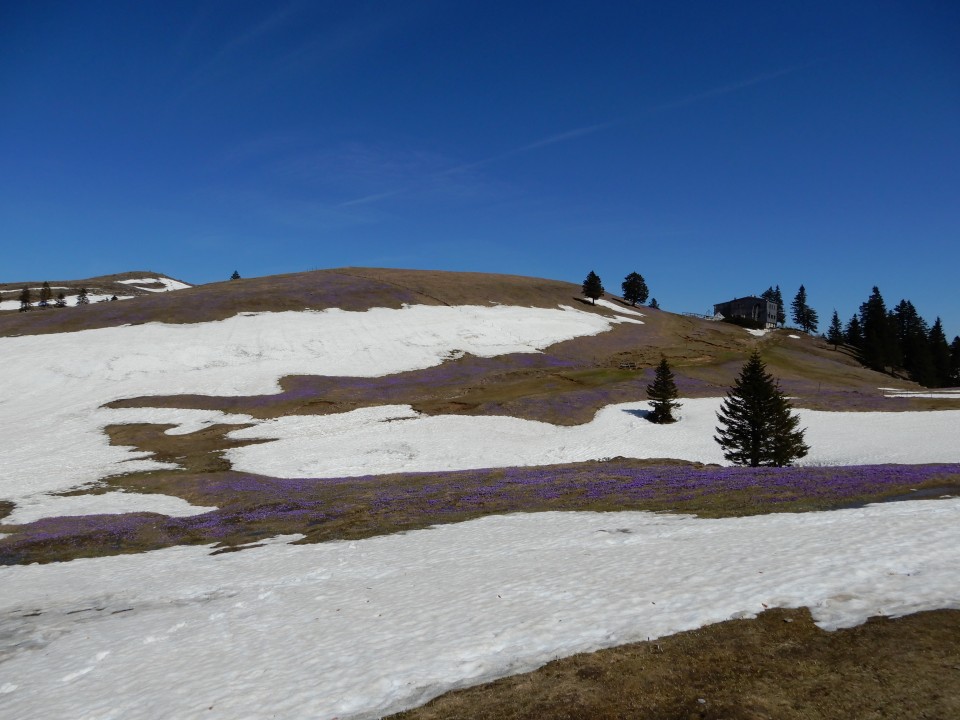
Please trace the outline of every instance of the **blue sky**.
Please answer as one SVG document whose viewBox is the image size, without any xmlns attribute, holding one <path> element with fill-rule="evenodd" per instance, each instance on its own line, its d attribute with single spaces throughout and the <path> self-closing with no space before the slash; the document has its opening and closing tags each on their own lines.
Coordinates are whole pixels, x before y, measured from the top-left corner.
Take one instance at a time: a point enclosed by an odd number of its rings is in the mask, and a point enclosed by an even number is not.
<svg viewBox="0 0 960 720">
<path fill-rule="evenodd" d="M 953 2 L 501 2 L 497 0 L 402 2 L 31 2 L 0 5 L 0 281 L 62 279 L 149 268 L 196 284 L 224 279 L 235 269 L 248 276 L 352 265 L 501 272 L 579 281 L 592 269 L 616 292 L 626 273 L 640 271 L 666 310 L 706 312 L 713 303 L 779 284 L 788 303 L 802 282 L 824 330 L 834 307 L 846 321 L 877 284 L 889 307 L 905 296 L 930 321 L 940 314 L 950 338 L 960 331 L 960 42 L 960 4 Z"/>
</svg>

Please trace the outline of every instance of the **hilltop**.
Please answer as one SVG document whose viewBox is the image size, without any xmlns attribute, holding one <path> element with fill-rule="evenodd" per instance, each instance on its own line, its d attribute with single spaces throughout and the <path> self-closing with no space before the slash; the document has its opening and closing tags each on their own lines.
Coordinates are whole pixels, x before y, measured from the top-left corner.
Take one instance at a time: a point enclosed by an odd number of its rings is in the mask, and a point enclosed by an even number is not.
<svg viewBox="0 0 960 720">
<path fill-rule="evenodd" d="M 790 330 L 774 330 L 760 337 L 736 326 L 644 307 L 635 308 L 610 294 L 596 306 L 583 298 L 578 285 L 546 279 L 492 274 L 361 268 L 344 268 L 220 282 L 169 292 L 155 292 L 163 283 L 133 285 L 130 280 L 166 276 L 138 271 L 78 281 L 50 283 L 56 286 L 99 288 L 104 292 L 125 292 L 136 297 L 121 303 L 96 303 L 81 309 L 0 313 L 0 337 L 56 333 L 151 323 L 189 324 L 218 321 L 244 314 L 336 309 L 353 312 L 410 306 L 512 306 L 547 309 L 565 306 L 606 317 L 640 320 L 618 324 L 610 332 L 562 342 L 547 348 L 532 368 L 529 357 L 476 358 L 468 355 L 447 361 L 441 378 L 434 368 L 404 374 L 401 384 L 410 389 L 398 394 L 396 381 L 391 379 L 391 392 L 367 382 L 362 390 L 341 379 L 285 379 L 282 388 L 298 390 L 295 404 L 278 397 L 271 409 L 258 400 L 253 407 L 239 398 L 214 400 L 197 397 L 172 399 L 150 398 L 149 405 L 227 409 L 263 417 L 290 412 L 337 412 L 380 403 L 388 396 L 428 413 L 506 414 L 564 424 L 586 423 L 603 404 L 636 399 L 638 382 L 645 388 L 661 355 L 667 357 L 675 371 L 680 392 L 688 398 L 723 395 L 751 350 L 759 345 L 771 371 L 801 407 L 838 410 L 915 409 L 955 406 L 949 400 L 919 397 L 888 398 L 881 388 L 889 386 L 920 391 L 919 385 L 864 369 L 846 349 L 836 350 L 817 337 Z M 17 283 L 1 287 L 8 295 Z"/>
</svg>

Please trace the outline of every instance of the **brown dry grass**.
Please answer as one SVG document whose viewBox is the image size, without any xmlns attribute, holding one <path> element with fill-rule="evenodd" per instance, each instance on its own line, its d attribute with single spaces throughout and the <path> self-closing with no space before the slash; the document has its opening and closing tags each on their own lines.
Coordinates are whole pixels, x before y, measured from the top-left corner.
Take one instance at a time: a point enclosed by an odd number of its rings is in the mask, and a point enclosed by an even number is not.
<svg viewBox="0 0 960 720">
<path fill-rule="evenodd" d="M 393 716 L 394 720 L 621 720 L 626 719 L 687 720 L 693 718 L 739 720 L 909 719 L 950 720 L 960 717 L 960 611 L 925 612 L 898 619 L 875 618 L 858 627 L 828 633 L 815 627 L 807 610 L 768 610 L 753 620 L 734 620 L 663 638 L 557 660 L 533 672 L 445 695 L 420 708 Z"/>
</svg>

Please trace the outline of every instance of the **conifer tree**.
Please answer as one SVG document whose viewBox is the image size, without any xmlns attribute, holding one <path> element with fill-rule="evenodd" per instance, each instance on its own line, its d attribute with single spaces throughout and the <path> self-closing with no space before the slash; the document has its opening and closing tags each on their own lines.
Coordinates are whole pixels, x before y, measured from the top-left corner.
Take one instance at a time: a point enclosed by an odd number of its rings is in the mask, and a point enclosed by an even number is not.
<svg viewBox="0 0 960 720">
<path fill-rule="evenodd" d="M 803 330 L 808 333 L 812 333 L 816 332 L 818 323 L 818 315 L 807 303 L 807 299 L 805 287 L 801 285 L 795 298 L 792 304 L 792 316 L 795 323 Z"/>
<path fill-rule="evenodd" d="M 39 301 L 38 306 L 42 308 L 47 308 L 49 305 L 49 301 L 52 296 L 52 291 L 47 281 L 44 281 L 40 291 Z"/>
<path fill-rule="evenodd" d="M 775 303 L 777 307 L 776 324 L 782 326 L 785 324 L 786 316 L 785 317 L 782 295 L 778 284 L 776 287 L 768 287 L 768 289 L 761 294 L 761 297 L 767 300 Z"/>
<path fill-rule="evenodd" d="M 722 446 L 725 459 L 739 465 L 781 467 L 807 455 L 809 448 L 804 441 L 805 430 L 798 430 L 799 418 L 791 413 L 791 406 L 766 368 L 758 352 L 754 350 L 716 415 L 722 426 L 716 428 L 718 435 L 713 438 Z"/>
<path fill-rule="evenodd" d="M 933 385 L 939 387 L 946 387 L 950 385 L 951 363 L 951 351 L 942 328 L 941 318 L 937 317 L 929 333 L 929 346 L 932 363 L 933 375 Z"/>
<path fill-rule="evenodd" d="M 774 301 L 778 304 L 777 318 L 777 322 L 781 327 L 784 326 L 786 321 L 785 308 L 781 291 L 778 284 L 774 289 Z"/>
<path fill-rule="evenodd" d="M 22 312 L 29 311 L 32 307 L 32 299 L 29 287 L 23 287 L 19 296 L 20 306 L 19 311 Z"/>
<path fill-rule="evenodd" d="M 949 386 L 955 387 L 960 386 L 960 336 L 955 336 L 950 347 L 951 355 L 949 381 Z"/>
<path fill-rule="evenodd" d="M 861 323 L 858 315 L 854 314 L 848 323 L 845 330 L 845 335 L 846 343 L 860 350 L 863 341 Z"/>
<path fill-rule="evenodd" d="M 55 307 L 62 308 L 67 306 L 66 298 L 62 290 L 57 296 L 55 303 Z"/>
<path fill-rule="evenodd" d="M 648 306 L 653 309 L 659 309 L 659 305 L 657 300 L 655 299 L 657 298 L 651 298 L 651 299 Z"/>
<path fill-rule="evenodd" d="M 643 276 L 634 271 L 627 275 L 622 284 L 622 291 L 624 299 L 634 306 L 638 303 L 645 303 L 649 294 L 648 288 Z"/>
<path fill-rule="evenodd" d="M 582 288 L 582 294 L 591 299 L 594 306 L 596 300 L 602 297 L 605 291 L 602 285 L 601 279 L 591 270 L 583 283 Z"/>
<path fill-rule="evenodd" d="M 843 344 L 845 339 L 843 329 L 837 311 L 834 309 L 831 321 L 831 324 L 828 331 L 827 340 L 834 345 L 835 350 L 838 349 L 839 344 Z"/>
<path fill-rule="evenodd" d="M 860 316 L 863 336 L 862 347 L 862 359 L 865 365 L 875 370 L 882 372 L 895 365 L 896 352 L 895 347 L 895 339 L 892 333 L 884 301 L 878 288 L 874 285 L 870 298 L 860 307 Z"/>
<path fill-rule="evenodd" d="M 235 270 L 231 276 L 230 280 L 236 280 L 241 279 L 241 277 L 237 270 Z"/>
<path fill-rule="evenodd" d="M 927 387 L 936 382 L 935 373 L 930 350 L 929 331 L 927 324 L 910 301 L 901 300 L 892 313 L 893 319 L 893 327 L 896 343 L 896 360 L 909 374 L 913 380 Z"/>
<path fill-rule="evenodd" d="M 77 296 L 75 303 L 77 306 L 89 304 L 89 299 L 88 294 L 86 288 L 81 288 Z"/>
<path fill-rule="evenodd" d="M 654 381 L 646 387 L 648 399 L 652 407 L 652 411 L 649 417 L 650 421 L 657 424 L 668 424 L 676 421 L 672 414 L 673 409 L 681 407 L 680 403 L 675 402 L 678 394 L 673 374 L 665 357 L 661 355 L 661 360 L 656 369 Z"/>
</svg>

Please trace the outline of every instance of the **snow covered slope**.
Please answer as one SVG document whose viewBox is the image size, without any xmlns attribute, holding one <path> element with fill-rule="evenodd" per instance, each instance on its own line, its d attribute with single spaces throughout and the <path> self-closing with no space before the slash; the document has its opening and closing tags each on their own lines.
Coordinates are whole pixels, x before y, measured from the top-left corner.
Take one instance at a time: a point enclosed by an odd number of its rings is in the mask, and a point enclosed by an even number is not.
<svg viewBox="0 0 960 720">
<path fill-rule="evenodd" d="M 103 429 L 107 424 L 141 422 L 191 423 L 183 432 L 216 422 L 251 423 L 251 417 L 186 410 L 141 409 L 109 410 L 100 406 L 115 399 L 154 394 L 199 393 L 229 395 L 276 392 L 280 376 L 294 374 L 374 376 L 437 365 L 456 351 L 482 356 L 535 351 L 565 339 L 604 332 L 619 321 L 568 308 L 546 308 L 413 306 L 397 310 L 378 308 L 363 313 L 334 310 L 318 312 L 247 314 L 216 322 L 181 325 L 153 324 L 0 339 L 0 350 L 5 360 L 0 382 L 0 421 L 6 432 L 0 452 L 0 475 L 6 478 L 0 497 L 31 509 L 22 517 L 39 518 L 48 502 L 52 512 L 62 505 L 48 496 L 112 474 L 165 467 L 124 448 L 109 445 Z M 105 509 L 117 498 L 103 497 Z M 126 497 L 126 511 L 134 509 Z"/>
<path fill-rule="evenodd" d="M 924 609 L 960 607 L 960 499 L 896 503 L 853 510 L 712 520 L 644 513 L 552 513 L 499 516 L 395 536 L 304 546 L 274 545 L 211 557 L 203 547 L 180 547 L 145 554 L 1 569 L 0 654 L 7 653 L 0 681 L 0 706 L 6 718 L 181 718 L 372 718 L 424 702 L 446 690 L 533 668 L 555 657 L 673 633 L 734 617 L 749 617 L 765 608 L 808 606 L 826 629 L 857 624 L 874 614 L 899 615 Z"/>
</svg>

